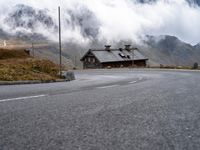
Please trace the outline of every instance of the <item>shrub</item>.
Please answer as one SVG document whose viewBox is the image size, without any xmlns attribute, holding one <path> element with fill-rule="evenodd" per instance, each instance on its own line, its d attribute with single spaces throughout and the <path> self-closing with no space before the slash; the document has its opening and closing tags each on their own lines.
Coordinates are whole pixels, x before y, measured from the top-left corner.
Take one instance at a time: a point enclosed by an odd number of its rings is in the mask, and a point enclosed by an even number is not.
<svg viewBox="0 0 200 150">
<path fill-rule="evenodd" d="M 194 63 L 193 68 L 194 69 L 198 69 L 198 63 Z"/>
</svg>

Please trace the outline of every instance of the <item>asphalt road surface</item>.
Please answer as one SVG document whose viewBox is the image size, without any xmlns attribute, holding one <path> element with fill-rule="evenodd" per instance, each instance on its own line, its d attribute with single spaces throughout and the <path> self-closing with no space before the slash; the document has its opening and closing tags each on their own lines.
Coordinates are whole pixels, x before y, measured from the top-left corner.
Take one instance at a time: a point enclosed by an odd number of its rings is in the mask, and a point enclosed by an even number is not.
<svg viewBox="0 0 200 150">
<path fill-rule="evenodd" d="M 25 85 L 0 86 L 0 150 L 200 150 L 200 72 L 181 71 L 139 70 L 117 69 L 115 70 L 98 70 L 76 71 L 76 81 L 61 83 Z"/>
</svg>

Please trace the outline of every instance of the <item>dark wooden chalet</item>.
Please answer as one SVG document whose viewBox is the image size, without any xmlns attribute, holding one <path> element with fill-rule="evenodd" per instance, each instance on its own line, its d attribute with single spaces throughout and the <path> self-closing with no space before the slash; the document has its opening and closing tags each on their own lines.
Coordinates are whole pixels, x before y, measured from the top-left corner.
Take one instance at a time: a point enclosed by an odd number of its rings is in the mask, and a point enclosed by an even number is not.
<svg viewBox="0 0 200 150">
<path fill-rule="evenodd" d="M 146 67 L 148 59 L 149 58 L 144 57 L 138 50 L 137 48 L 131 48 L 131 45 L 125 45 L 125 48 L 113 49 L 111 49 L 111 46 L 107 45 L 109 46 L 104 46 L 107 48 L 100 50 L 94 50 L 90 49 L 81 59 L 81 60 L 83 63 L 83 68 L 86 69 L 108 68 L 112 68 L 129 67 L 133 66 L 140 67 Z"/>
</svg>

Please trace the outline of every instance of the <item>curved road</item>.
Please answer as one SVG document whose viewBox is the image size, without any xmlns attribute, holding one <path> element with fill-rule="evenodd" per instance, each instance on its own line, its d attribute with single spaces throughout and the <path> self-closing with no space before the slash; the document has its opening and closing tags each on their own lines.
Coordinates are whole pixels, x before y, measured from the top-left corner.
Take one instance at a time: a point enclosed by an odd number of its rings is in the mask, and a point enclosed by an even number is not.
<svg viewBox="0 0 200 150">
<path fill-rule="evenodd" d="M 118 69 L 114 70 L 98 70 L 76 71 L 77 80 L 73 82 L 27 85 L 0 86 L 0 150 L 152 150 L 199 150 L 200 146 L 200 72 L 159 70 L 141 70 Z"/>
</svg>

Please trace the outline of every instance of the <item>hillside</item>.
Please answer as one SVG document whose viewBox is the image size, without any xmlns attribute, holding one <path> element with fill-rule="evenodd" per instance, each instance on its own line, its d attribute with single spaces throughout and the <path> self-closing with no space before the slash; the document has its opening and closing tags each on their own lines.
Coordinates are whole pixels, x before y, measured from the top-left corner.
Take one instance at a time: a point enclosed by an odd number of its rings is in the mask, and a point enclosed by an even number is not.
<svg viewBox="0 0 200 150">
<path fill-rule="evenodd" d="M 58 75 L 59 69 L 58 65 L 57 65 L 52 62 L 48 60 L 37 59 L 30 57 L 30 55 L 24 50 L 16 50 L 0 49 L 0 81 L 11 81 L 30 80 L 37 80 L 46 81 L 55 80 L 59 78 Z"/>
<path fill-rule="evenodd" d="M 162 36 L 147 36 L 147 38 L 148 39 L 144 40 L 143 46 L 140 46 L 140 50 L 146 55 L 150 58 L 150 62 L 151 62 L 154 64 L 172 65 L 181 66 L 192 66 L 195 62 L 200 63 L 200 48 L 198 45 L 194 46 L 191 45 L 180 40 L 176 37 L 172 36 L 164 35 Z"/>
<path fill-rule="evenodd" d="M 26 40 L 20 39 L 22 38 L 11 37 L 10 36 L 8 40 L 5 40 L 7 45 L 6 46 L 5 48 L 3 45 L 4 41 L 2 35 L 0 35 L 0 49 L 14 49 L 16 50 L 27 49 L 31 50 L 30 55 L 33 56 L 33 55 L 38 58 L 43 59 L 47 59 L 52 61 L 57 64 L 59 64 L 59 50 L 58 45 L 57 43 L 46 40 L 35 39 L 35 40 L 33 43 L 33 51 L 32 48 L 32 41 Z M 63 47 L 62 52 L 62 62 L 63 66 L 67 69 L 71 69 L 75 67 L 70 59 L 70 56 L 69 56 L 65 47 Z"/>
</svg>

